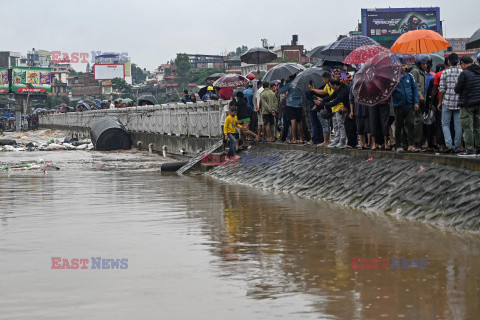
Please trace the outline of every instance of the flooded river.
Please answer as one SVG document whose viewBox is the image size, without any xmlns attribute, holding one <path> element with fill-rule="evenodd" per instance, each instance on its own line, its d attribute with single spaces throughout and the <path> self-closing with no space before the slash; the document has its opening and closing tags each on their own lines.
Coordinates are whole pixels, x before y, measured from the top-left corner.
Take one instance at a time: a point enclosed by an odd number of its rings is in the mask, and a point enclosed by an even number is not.
<svg viewBox="0 0 480 320">
<path fill-rule="evenodd" d="M 383 215 L 367 214 L 322 202 L 254 188 L 219 182 L 204 176 L 184 177 L 159 173 L 160 157 L 143 153 L 107 153 L 76 151 L 57 152 L 1 153 L 0 161 L 9 168 L 0 172 L 0 319 L 352 319 L 480 319 L 480 237 L 466 232 L 443 230 L 419 222 L 405 221 Z M 35 162 L 40 168 L 31 168 Z"/>
</svg>

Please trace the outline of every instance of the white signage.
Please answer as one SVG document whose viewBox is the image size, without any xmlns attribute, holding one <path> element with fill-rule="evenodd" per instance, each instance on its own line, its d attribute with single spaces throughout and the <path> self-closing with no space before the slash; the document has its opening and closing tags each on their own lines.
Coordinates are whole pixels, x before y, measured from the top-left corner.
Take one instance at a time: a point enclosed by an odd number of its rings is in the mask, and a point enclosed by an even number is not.
<svg viewBox="0 0 480 320">
<path fill-rule="evenodd" d="M 94 76 L 95 80 L 111 80 L 115 78 L 125 79 L 125 71 L 124 64 L 95 64 L 93 68 L 94 70 Z"/>
</svg>

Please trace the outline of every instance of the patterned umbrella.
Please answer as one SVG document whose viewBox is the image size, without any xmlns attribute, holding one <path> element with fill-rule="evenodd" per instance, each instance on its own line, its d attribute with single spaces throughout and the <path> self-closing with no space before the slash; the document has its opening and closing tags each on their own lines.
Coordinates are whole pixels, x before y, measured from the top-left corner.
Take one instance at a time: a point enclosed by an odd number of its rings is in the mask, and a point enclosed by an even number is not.
<svg viewBox="0 0 480 320">
<path fill-rule="evenodd" d="M 225 87 L 232 87 L 232 88 L 244 85 L 248 83 L 250 81 L 241 75 L 236 74 L 234 75 L 227 75 L 223 76 L 213 83 L 213 86 L 222 88 Z"/>
<path fill-rule="evenodd" d="M 354 36 L 352 37 L 346 37 L 333 44 L 330 48 L 324 48 L 321 52 L 322 55 L 327 56 L 340 56 L 345 58 L 353 51 L 358 48 L 362 46 L 371 45 L 379 45 L 379 43 L 372 39 L 368 37 L 364 36 Z"/>
<path fill-rule="evenodd" d="M 353 84 L 353 93 L 358 102 L 358 103 L 370 106 L 376 105 L 388 99 L 391 95 L 400 81 L 401 75 L 401 70 L 402 66 L 397 55 L 392 52 L 382 52 L 368 60 L 364 64 L 355 76 Z"/>
<path fill-rule="evenodd" d="M 363 64 L 364 63 L 369 59 L 378 54 L 382 52 L 390 52 L 390 50 L 382 46 L 378 45 L 367 45 L 358 48 L 351 52 L 343 62 L 343 63 L 353 65 Z"/>
<path fill-rule="evenodd" d="M 267 72 L 263 78 L 263 81 L 267 81 L 280 80 L 288 78 L 288 77 L 300 72 L 301 71 L 305 70 L 305 67 L 299 64 L 295 63 L 284 63 L 277 65 L 268 71 Z"/>
</svg>

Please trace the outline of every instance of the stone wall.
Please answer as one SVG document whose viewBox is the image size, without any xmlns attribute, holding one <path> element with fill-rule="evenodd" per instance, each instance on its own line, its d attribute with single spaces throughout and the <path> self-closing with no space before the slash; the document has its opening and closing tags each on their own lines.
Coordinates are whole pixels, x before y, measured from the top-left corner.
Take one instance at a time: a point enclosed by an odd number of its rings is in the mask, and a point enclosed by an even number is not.
<svg viewBox="0 0 480 320">
<path fill-rule="evenodd" d="M 259 162 L 246 164 L 240 160 L 238 166 L 215 167 L 207 174 L 229 183 L 239 183 L 255 187 L 294 194 L 299 196 L 328 201 L 370 212 L 385 213 L 400 217 L 422 221 L 445 227 L 451 227 L 480 232 L 480 172 L 425 162 L 384 158 L 368 159 L 338 154 L 322 154 L 296 150 L 283 150 L 275 148 L 253 148 L 242 153 L 243 159 L 247 155 L 259 156 L 255 159 L 265 156 L 278 156 L 278 164 L 263 165 Z"/>
</svg>

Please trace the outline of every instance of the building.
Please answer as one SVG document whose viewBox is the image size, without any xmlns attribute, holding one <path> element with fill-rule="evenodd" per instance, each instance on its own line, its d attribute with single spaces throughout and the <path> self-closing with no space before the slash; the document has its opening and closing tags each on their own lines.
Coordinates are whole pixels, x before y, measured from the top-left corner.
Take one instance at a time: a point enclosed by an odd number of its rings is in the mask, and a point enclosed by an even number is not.
<svg viewBox="0 0 480 320">
<path fill-rule="evenodd" d="M 26 66 L 31 67 L 36 67 L 49 68 L 51 63 L 51 53 L 50 51 L 42 50 L 35 50 L 35 48 L 31 48 L 33 49 L 27 53 L 26 60 Z"/>
<path fill-rule="evenodd" d="M 210 68 L 218 68 L 225 69 L 224 57 L 219 55 L 214 55 L 192 54 L 187 54 L 193 70 L 203 69 Z"/>
<path fill-rule="evenodd" d="M 239 74 L 242 72 L 241 69 L 241 61 L 239 56 L 233 56 L 229 57 L 226 57 L 225 62 L 225 71 L 226 73 Z"/>
<path fill-rule="evenodd" d="M 0 53 L 0 67 L 4 67 L 11 68 L 11 67 L 20 66 L 20 61 L 21 55 L 19 52 L 3 51 L 1 52 Z"/>
<path fill-rule="evenodd" d="M 469 39 L 470 38 L 447 38 L 445 39 L 449 42 L 450 46 L 451 47 L 447 48 L 447 51 L 457 52 L 461 52 L 466 51 L 466 44 Z"/>
<path fill-rule="evenodd" d="M 71 95 L 73 99 L 77 98 L 79 99 L 85 96 L 91 96 L 99 98 L 103 95 L 108 95 L 112 94 L 112 85 L 111 81 L 105 81 L 95 80 L 94 74 L 90 73 L 86 73 L 84 74 L 80 74 L 73 77 L 68 77 L 68 86 L 71 87 Z"/>
<path fill-rule="evenodd" d="M 52 85 L 51 83 L 52 91 L 52 95 L 63 96 L 70 96 L 70 91 L 68 88 L 68 80 L 70 73 L 75 70 L 69 64 L 65 63 L 51 63 L 52 81 Z"/>
<path fill-rule="evenodd" d="M 126 52 L 121 53 L 111 52 L 103 52 L 105 53 L 98 54 L 93 57 L 95 64 L 123 64 L 125 73 L 125 80 L 128 84 L 132 85 L 133 82 L 131 70 L 131 58 L 127 56 Z"/>
</svg>

